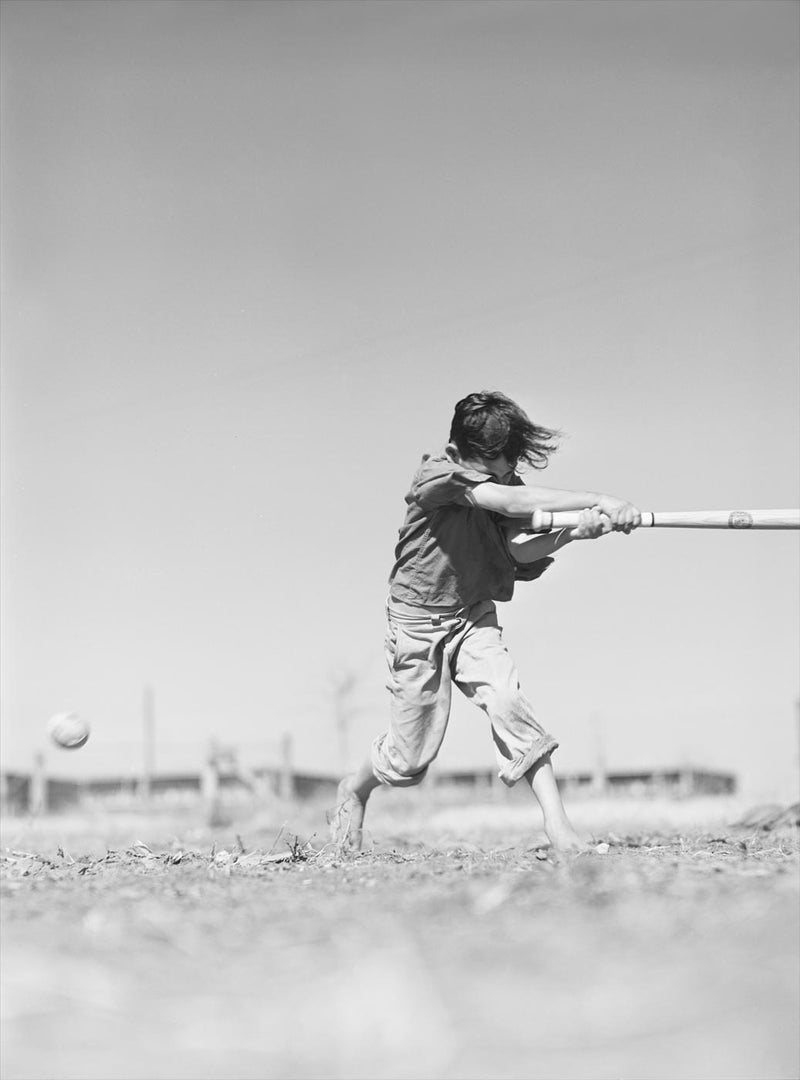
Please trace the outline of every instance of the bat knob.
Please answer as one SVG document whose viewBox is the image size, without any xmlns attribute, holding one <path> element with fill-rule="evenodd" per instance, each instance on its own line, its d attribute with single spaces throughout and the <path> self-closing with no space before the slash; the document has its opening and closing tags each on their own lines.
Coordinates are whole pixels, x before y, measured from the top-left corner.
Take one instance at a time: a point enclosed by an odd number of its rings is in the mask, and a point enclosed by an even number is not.
<svg viewBox="0 0 800 1080">
<path fill-rule="evenodd" d="M 531 520 L 531 527 L 534 532 L 549 532 L 552 528 L 552 512 L 537 509 L 533 512 Z"/>
</svg>

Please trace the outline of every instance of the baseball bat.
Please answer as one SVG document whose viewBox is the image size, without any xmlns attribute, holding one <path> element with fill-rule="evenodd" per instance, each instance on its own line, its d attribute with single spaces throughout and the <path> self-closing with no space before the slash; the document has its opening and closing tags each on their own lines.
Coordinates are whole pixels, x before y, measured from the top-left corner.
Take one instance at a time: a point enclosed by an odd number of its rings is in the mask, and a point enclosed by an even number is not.
<svg viewBox="0 0 800 1080">
<path fill-rule="evenodd" d="M 701 510 L 679 511 L 642 511 L 641 527 L 689 528 L 700 529 L 800 529 L 800 509 L 764 509 L 760 510 Z M 576 527 L 579 521 L 579 511 L 560 512 L 536 511 L 528 528 L 534 532 L 547 532 L 558 529 Z"/>
</svg>

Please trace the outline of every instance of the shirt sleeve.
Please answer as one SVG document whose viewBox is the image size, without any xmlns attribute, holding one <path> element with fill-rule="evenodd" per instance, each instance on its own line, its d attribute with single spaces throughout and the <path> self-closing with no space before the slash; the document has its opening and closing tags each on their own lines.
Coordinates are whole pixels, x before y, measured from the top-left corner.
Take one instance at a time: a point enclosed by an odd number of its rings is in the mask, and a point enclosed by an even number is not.
<svg viewBox="0 0 800 1080">
<path fill-rule="evenodd" d="M 555 560 L 549 555 L 531 563 L 521 564 L 515 564 L 514 569 L 515 577 L 515 581 L 531 581 L 535 580 L 541 576 L 549 566 L 553 564 Z"/>
<path fill-rule="evenodd" d="M 477 485 L 492 479 L 489 474 L 466 468 L 446 458 L 426 458 L 423 462 L 414 479 L 410 494 L 423 510 L 429 511 L 448 505 L 471 506 L 468 495 Z"/>
</svg>

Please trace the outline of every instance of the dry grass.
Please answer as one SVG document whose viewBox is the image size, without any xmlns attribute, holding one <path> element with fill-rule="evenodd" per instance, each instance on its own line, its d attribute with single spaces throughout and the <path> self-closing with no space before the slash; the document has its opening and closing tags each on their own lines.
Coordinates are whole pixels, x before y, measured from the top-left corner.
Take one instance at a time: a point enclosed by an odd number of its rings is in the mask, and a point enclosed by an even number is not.
<svg viewBox="0 0 800 1080">
<path fill-rule="evenodd" d="M 560 863 L 547 854 L 530 808 L 491 803 L 480 807 L 398 799 L 376 801 L 366 852 L 346 858 L 325 842 L 323 807 L 278 806 L 214 831 L 198 821 L 147 818 L 6 823 L 3 883 L 5 1018 L 4 1080 L 223 1078 L 560 1078 L 787 1078 L 797 1076 L 798 838 L 791 826 L 772 831 L 731 825 L 741 808 L 718 804 L 576 805 L 572 816 L 587 833 L 610 842 L 610 853 Z"/>
</svg>

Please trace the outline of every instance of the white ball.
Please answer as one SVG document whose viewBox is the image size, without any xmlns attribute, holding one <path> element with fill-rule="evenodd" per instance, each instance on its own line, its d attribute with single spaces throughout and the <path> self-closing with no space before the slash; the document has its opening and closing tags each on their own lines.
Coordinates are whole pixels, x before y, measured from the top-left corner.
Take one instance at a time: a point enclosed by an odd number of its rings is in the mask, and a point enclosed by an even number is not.
<svg viewBox="0 0 800 1080">
<path fill-rule="evenodd" d="M 48 723 L 47 730 L 52 741 L 59 747 L 65 749 L 76 749 L 82 747 L 88 740 L 91 726 L 75 712 L 55 714 Z"/>
</svg>

